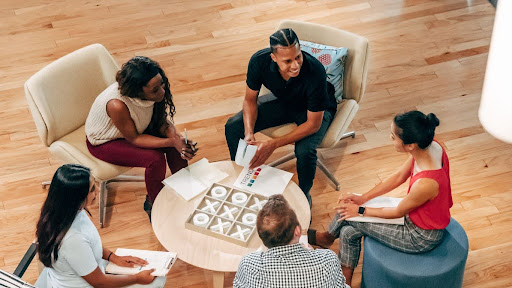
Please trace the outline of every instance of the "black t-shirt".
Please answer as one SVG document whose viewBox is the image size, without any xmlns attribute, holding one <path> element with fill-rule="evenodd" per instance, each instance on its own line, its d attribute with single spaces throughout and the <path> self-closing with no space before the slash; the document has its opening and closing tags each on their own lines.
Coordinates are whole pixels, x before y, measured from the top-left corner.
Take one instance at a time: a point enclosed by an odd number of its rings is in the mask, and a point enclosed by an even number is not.
<svg viewBox="0 0 512 288">
<path fill-rule="evenodd" d="M 262 84 L 266 87 L 279 99 L 286 102 L 292 108 L 298 111 L 303 111 L 307 110 L 314 112 L 327 110 L 335 113 L 337 105 L 334 95 L 334 87 L 328 82 L 324 67 L 316 58 L 303 51 L 303 63 L 298 76 L 285 81 L 280 74 L 278 65 L 271 59 L 271 48 L 265 48 L 255 53 L 251 58 L 249 62 L 246 82 L 249 88 L 253 90 L 260 90 Z"/>
</svg>

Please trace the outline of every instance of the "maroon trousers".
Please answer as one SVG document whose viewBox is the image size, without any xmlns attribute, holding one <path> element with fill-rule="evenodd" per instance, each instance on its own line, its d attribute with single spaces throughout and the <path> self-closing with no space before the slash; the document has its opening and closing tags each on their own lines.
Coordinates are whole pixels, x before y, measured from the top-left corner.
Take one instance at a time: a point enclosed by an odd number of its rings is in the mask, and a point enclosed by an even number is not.
<svg viewBox="0 0 512 288">
<path fill-rule="evenodd" d="M 136 167 L 145 167 L 145 182 L 149 200 L 153 203 L 163 186 L 162 182 L 165 178 L 166 170 L 166 161 L 172 173 L 175 173 L 181 169 L 188 166 L 188 162 L 180 157 L 180 153 L 173 147 L 148 149 L 150 148 L 142 148 L 135 146 L 124 139 L 116 139 L 94 147 L 87 139 L 87 145 L 88 149 L 92 155 L 99 159 L 109 163 L 121 166 Z"/>
</svg>

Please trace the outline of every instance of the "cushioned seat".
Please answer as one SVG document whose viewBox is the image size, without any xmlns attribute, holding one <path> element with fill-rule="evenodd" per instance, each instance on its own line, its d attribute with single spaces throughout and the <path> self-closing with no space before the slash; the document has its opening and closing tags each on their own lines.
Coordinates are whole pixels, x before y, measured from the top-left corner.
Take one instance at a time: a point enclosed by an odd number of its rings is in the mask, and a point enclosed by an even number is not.
<svg viewBox="0 0 512 288">
<path fill-rule="evenodd" d="M 365 237 L 364 242 L 364 250 L 361 287 L 365 288 L 380 287 L 378 288 L 393 287 L 403 287 L 426 288 L 434 287 L 438 288 L 443 287 L 451 288 L 462 287 L 464 271 L 468 253 L 468 239 L 466 234 L 462 227 L 455 219 L 451 218 L 450 224 L 447 226 L 444 238 L 438 247 L 426 253 L 418 254 L 410 254 L 401 252 L 388 247 L 369 237 Z"/>
<path fill-rule="evenodd" d="M 355 132 L 346 132 L 351 122 L 354 118 L 359 108 L 359 103 L 363 98 L 369 64 L 369 44 L 367 39 L 361 36 L 337 28 L 311 23 L 303 22 L 292 20 L 282 20 L 277 29 L 291 28 L 295 31 L 301 41 L 309 41 L 315 43 L 336 47 L 343 47 L 348 48 L 348 54 L 345 65 L 345 74 L 343 79 L 344 99 L 337 106 L 337 111 L 323 139 L 318 148 L 326 150 L 335 147 L 342 139 L 355 136 Z M 277 138 L 287 134 L 294 130 L 298 126 L 292 123 L 270 128 L 261 131 L 262 134 L 272 138 Z M 333 173 L 329 171 L 320 157 L 317 161 L 317 165 L 320 169 L 335 185 L 336 190 L 340 190 L 340 185 Z M 293 152 L 269 164 L 269 166 L 277 166 L 295 158 L 295 153 Z M 271 92 L 263 85 L 259 95 L 264 95 Z"/>
<path fill-rule="evenodd" d="M 100 184 L 99 207 L 100 224 L 103 228 L 106 212 L 107 184 L 111 182 L 128 181 L 144 181 L 144 177 L 138 176 L 121 175 L 131 168 L 114 165 L 98 159 L 89 153 L 87 146 L 84 125 L 90 109 L 97 96 L 114 82 L 116 73 L 120 68 L 105 47 L 99 44 L 93 44 L 66 55 L 44 67 L 25 82 L 25 92 L 27 101 L 39 135 L 44 145 L 48 147 L 51 154 L 57 157 L 65 163 L 71 163 L 80 164 L 90 168 L 93 176 Z M 44 187 L 49 183 L 43 183 Z"/>
</svg>

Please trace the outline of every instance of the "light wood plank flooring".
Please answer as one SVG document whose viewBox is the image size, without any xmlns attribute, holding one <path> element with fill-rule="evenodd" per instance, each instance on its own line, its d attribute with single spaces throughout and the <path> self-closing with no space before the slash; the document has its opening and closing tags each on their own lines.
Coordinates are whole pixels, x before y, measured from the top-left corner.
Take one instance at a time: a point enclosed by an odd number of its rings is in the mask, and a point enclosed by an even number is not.
<svg viewBox="0 0 512 288">
<path fill-rule="evenodd" d="M 0 178 L 0 268 L 12 272 L 33 238 L 38 213 L 46 194 L 39 183 L 49 179 L 61 162 L 50 155 L 39 139 L 24 97 L 23 83 L 35 72 L 57 58 L 91 43 L 103 43 L 120 64 L 135 55 L 146 55 L 160 62 L 169 76 L 177 109 L 175 121 L 179 129 L 187 128 L 189 135 L 200 143 L 199 159 L 206 156 L 211 162 L 229 158 L 224 138 L 224 122 L 241 108 L 247 62 L 252 53 L 267 45 L 269 36 L 281 19 L 293 19 L 329 25 L 366 36 L 371 42 L 371 63 L 365 97 L 351 128 L 356 130 L 357 136 L 322 154 L 328 167 L 333 170 L 346 192 L 363 193 L 392 173 L 407 156 L 395 153 L 388 139 L 390 122 L 394 114 L 412 109 L 435 113 L 442 120 L 436 137 L 446 144 L 451 161 L 454 205 L 451 213 L 464 227 L 469 237 L 470 249 L 463 287 L 511 287 L 512 251 L 512 146 L 498 141 L 485 132 L 479 123 L 477 113 L 495 11 L 487 0 L 369 0 L 365 1 L 349 0 L 152 0 L 1 0 L 0 7 Z M 142 208 L 145 192 L 143 184 L 112 184 L 109 189 L 109 210 L 106 228 L 99 230 L 105 246 L 111 248 L 122 247 L 146 249 L 162 249 L 152 232 L 151 226 Z M 332 208 L 338 195 L 324 175 L 318 172 L 312 193 L 314 201 L 312 228 L 325 229 L 333 215 Z M 169 276 L 167 287 L 212 287 L 212 273 L 178 261 Z M 24 278 L 32 283 L 37 277 L 36 265 L 32 264 Z M 406 191 L 405 184 L 390 194 L 401 197 Z M 234 273 L 227 273 L 225 287 L 231 286 Z M 359 267 L 352 286 L 359 287 L 360 271 Z M 291 148 L 281 148 L 272 159 L 288 152 Z M 295 172 L 294 163 L 288 163 L 281 168 Z M 95 207 L 92 212 L 96 224 L 99 211 Z M 133 169 L 132 174 L 142 173 L 140 169 Z"/>
</svg>

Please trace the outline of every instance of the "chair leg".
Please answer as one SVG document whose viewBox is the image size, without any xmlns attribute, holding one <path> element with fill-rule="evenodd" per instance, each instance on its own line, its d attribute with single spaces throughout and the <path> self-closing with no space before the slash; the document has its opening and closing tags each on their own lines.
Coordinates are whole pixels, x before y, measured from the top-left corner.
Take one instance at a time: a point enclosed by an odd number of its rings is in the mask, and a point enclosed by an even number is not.
<svg viewBox="0 0 512 288">
<path fill-rule="evenodd" d="M 318 157 L 317 161 L 317 165 L 324 174 L 332 181 L 335 186 L 336 191 L 339 191 L 340 189 L 340 185 L 336 178 L 334 176 L 328 169 L 320 159 Z"/>
<path fill-rule="evenodd" d="M 100 186 L 99 205 L 100 226 L 102 228 L 104 227 L 104 223 L 106 212 L 107 192 L 106 186 L 107 182 L 108 181 L 100 181 Z"/>
</svg>

